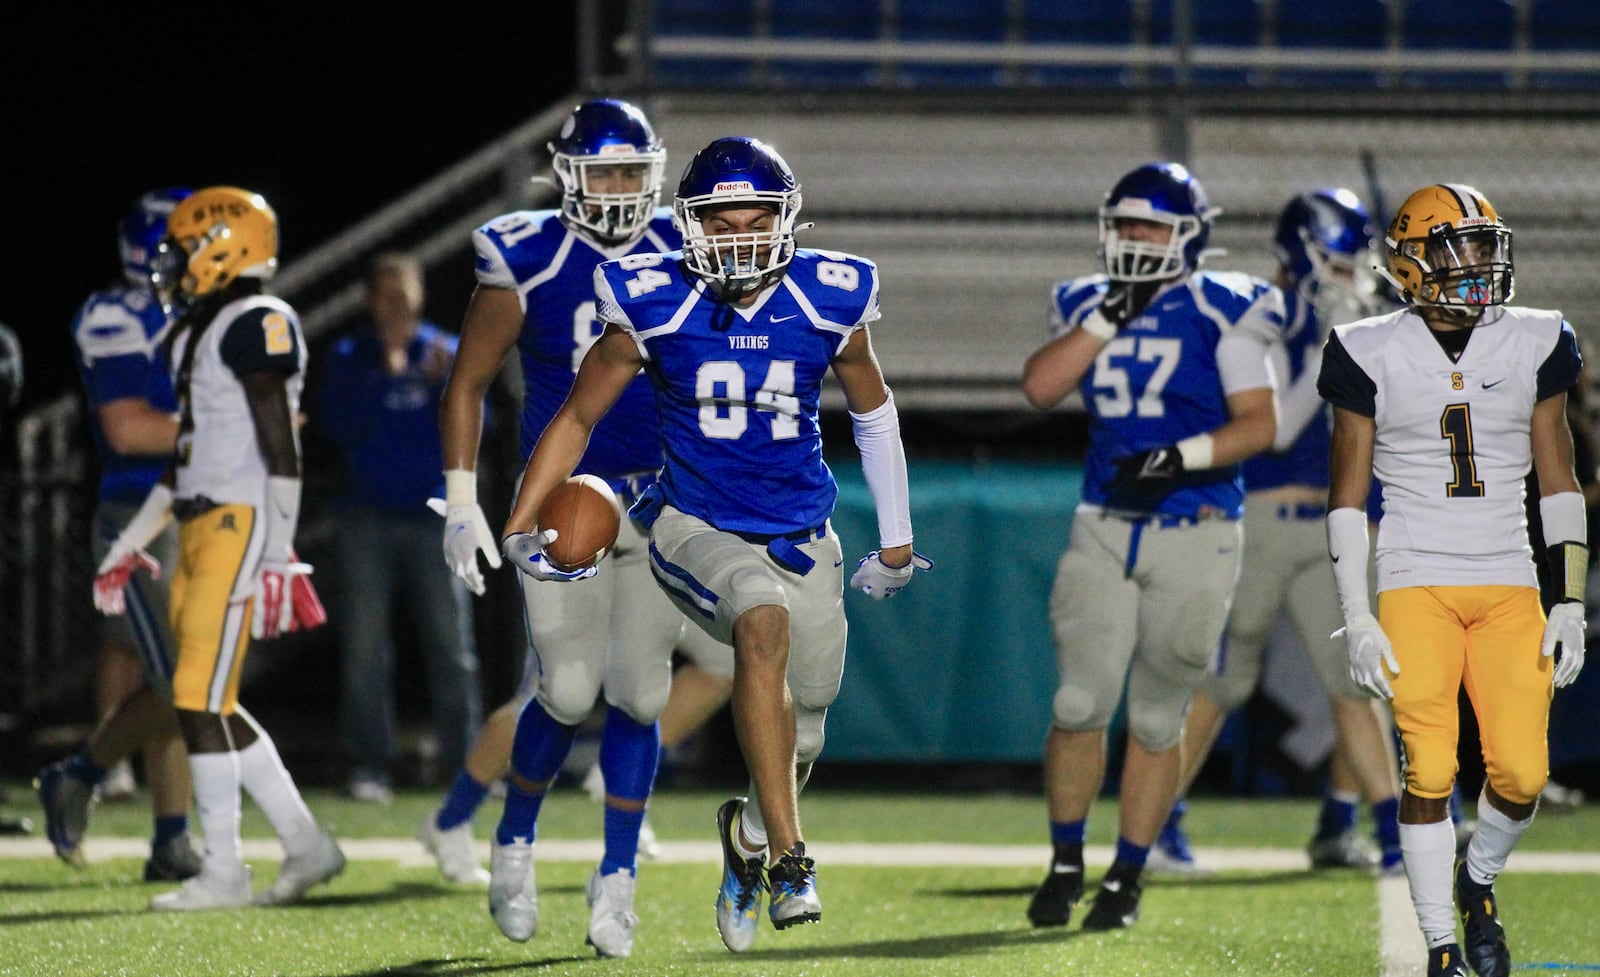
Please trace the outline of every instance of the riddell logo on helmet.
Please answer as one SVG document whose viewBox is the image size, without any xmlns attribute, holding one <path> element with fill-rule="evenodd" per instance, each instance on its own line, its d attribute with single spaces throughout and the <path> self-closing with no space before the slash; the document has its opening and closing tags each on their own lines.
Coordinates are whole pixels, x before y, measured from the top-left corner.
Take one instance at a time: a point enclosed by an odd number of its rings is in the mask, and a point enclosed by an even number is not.
<svg viewBox="0 0 1600 977">
<path fill-rule="evenodd" d="M 632 155 L 637 154 L 637 150 L 632 144 L 612 144 L 603 146 L 600 149 L 598 155 L 604 156 L 615 155 Z"/>
<path fill-rule="evenodd" d="M 715 194 L 748 191 L 754 191 L 753 184 L 748 181 L 726 181 L 717 183 L 714 187 L 712 192 Z"/>
</svg>

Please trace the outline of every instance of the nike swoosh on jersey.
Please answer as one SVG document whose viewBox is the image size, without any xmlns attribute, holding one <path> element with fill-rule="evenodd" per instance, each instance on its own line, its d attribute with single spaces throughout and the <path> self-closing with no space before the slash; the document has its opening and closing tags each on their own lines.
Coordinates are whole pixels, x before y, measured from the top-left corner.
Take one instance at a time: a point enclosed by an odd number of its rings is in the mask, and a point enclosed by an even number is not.
<svg viewBox="0 0 1600 977">
<path fill-rule="evenodd" d="M 797 317 L 797 314 L 789 314 L 791 315 L 781 316 L 773 315 L 769 316 L 769 321 L 774 324 L 788 321 Z"/>
<path fill-rule="evenodd" d="M 1484 381 L 1482 384 L 1482 388 L 1487 390 L 1503 382 L 1505 378 L 1501 378 L 1494 381 Z"/>
</svg>

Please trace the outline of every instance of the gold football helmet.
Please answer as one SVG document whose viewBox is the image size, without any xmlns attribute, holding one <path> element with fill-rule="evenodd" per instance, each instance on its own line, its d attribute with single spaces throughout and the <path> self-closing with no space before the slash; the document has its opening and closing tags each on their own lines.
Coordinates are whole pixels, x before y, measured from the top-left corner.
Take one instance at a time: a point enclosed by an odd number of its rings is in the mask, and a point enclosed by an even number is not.
<svg viewBox="0 0 1600 977">
<path fill-rule="evenodd" d="M 1477 310 L 1506 303 L 1515 294 L 1510 230 L 1502 223 L 1493 205 L 1475 188 L 1461 184 L 1437 184 L 1414 191 L 1398 209 L 1385 237 L 1388 276 L 1412 304 L 1460 310 Z"/>
<path fill-rule="evenodd" d="M 192 299 L 219 291 L 239 278 L 272 278 L 277 266 L 277 223 L 275 213 L 261 195 L 237 187 L 219 186 L 200 189 L 175 206 L 167 222 L 167 233 L 179 254 L 178 284 L 181 291 Z"/>
</svg>

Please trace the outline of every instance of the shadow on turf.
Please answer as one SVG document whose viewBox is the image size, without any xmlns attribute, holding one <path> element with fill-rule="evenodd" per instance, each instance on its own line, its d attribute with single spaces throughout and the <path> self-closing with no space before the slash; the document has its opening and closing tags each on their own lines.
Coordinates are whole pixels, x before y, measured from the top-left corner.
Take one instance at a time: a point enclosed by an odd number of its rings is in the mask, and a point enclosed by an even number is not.
<svg viewBox="0 0 1600 977">
<path fill-rule="evenodd" d="M 418 960 L 408 964 L 388 965 L 379 970 L 359 971 L 343 970 L 327 974 L 321 977 L 423 977 L 471 975 L 544 968 L 573 962 L 572 957 L 563 957 L 475 966 L 474 962 L 483 959 L 478 957 Z"/>
<path fill-rule="evenodd" d="M 1095 935 L 1074 927 L 1056 927 L 1041 929 L 1026 927 L 1010 930 L 952 934 L 906 939 L 881 940 L 833 946 L 811 946 L 791 948 L 765 947 L 737 954 L 739 960 L 814 960 L 830 957 L 851 958 L 938 959 L 978 955 L 1013 946 L 1042 942 L 1064 942 Z M 705 959 L 727 960 L 728 954 L 705 954 Z"/>
<path fill-rule="evenodd" d="M 1302 882 L 1314 875 L 1320 876 L 1325 873 L 1306 870 L 1294 870 L 1245 875 L 1227 875 L 1223 876 L 1201 875 L 1179 877 L 1167 875 L 1145 875 L 1144 880 L 1145 885 L 1195 887 L 1252 887 Z M 1038 888 L 1036 882 L 1023 885 L 1013 886 L 926 889 L 917 891 L 919 895 L 959 898 L 1027 898 Z"/>
</svg>

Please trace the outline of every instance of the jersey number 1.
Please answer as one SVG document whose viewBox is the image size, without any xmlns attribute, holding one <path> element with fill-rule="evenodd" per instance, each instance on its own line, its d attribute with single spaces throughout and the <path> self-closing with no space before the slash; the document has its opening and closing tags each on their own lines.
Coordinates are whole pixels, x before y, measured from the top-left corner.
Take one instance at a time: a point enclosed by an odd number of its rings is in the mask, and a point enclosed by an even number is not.
<svg viewBox="0 0 1600 977">
<path fill-rule="evenodd" d="M 1465 403 L 1446 405 L 1440 419 L 1441 437 L 1449 442 L 1453 477 L 1445 487 L 1447 497 L 1483 497 L 1484 486 L 1477 476 L 1473 447 L 1470 405 Z"/>
</svg>

